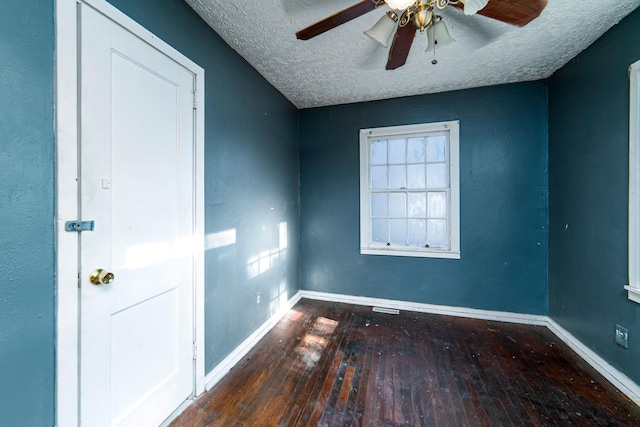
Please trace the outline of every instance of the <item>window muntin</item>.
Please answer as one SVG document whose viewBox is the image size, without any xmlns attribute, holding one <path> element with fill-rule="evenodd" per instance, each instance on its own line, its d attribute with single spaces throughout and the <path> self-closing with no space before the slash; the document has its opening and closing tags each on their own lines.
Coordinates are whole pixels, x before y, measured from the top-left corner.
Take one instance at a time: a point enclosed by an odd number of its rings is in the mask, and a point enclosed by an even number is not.
<svg viewBox="0 0 640 427">
<path fill-rule="evenodd" d="M 434 134 L 426 136 L 397 139 L 378 139 L 370 141 L 370 176 L 372 243 L 380 245 L 399 245 L 448 249 L 449 245 L 448 230 L 449 168 L 447 159 L 448 133 Z"/>
<path fill-rule="evenodd" d="M 439 123 L 361 130 L 361 151 L 361 253 L 459 258 L 458 137 L 458 121 Z"/>
</svg>

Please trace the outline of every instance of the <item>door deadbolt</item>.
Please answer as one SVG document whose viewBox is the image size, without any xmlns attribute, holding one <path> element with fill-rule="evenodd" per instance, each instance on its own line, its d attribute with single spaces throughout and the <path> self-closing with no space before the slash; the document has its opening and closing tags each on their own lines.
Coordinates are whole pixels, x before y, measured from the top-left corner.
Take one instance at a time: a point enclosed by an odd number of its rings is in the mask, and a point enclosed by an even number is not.
<svg viewBox="0 0 640 427">
<path fill-rule="evenodd" d="M 97 285 L 105 285 L 109 284 L 113 282 L 115 278 L 114 274 L 106 271 L 102 269 L 96 269 L 90 274 L 89 279 L 92 284 Z"/>
</svg>

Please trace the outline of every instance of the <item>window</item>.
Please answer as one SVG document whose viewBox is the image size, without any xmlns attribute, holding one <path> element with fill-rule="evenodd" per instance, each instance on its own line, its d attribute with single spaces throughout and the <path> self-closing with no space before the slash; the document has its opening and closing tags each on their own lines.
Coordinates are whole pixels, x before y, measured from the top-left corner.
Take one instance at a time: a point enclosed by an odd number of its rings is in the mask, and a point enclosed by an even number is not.
<svg viewBox="0 0 640 427">
<path fill-rule="evenodd" d="M 459 121 L 369 129 L 360 130 L 360 170 L 361 188 L 360 205 L 361 227 L 361 254 L 444 258 L 460 258 L 459 229 Z"/>
<path fill-rule="evenodd" d="M 624 288 L 628 290 L 628 296 L 630 300 L 640 303 L 640 193 L 640 81 L 640 60 L 635 63 L 629 68 L 630 82 L 630 112 L 629 167 L 629 251 L 629 285 Z"/>
</svg>

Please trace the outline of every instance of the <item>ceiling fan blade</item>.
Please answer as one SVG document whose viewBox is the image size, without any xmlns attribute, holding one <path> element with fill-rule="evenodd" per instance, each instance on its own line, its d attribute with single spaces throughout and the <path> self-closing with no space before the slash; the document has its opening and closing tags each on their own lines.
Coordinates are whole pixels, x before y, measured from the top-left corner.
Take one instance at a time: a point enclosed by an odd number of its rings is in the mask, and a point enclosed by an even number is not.
<svg viewBox="0 0 640 427">
<path fill-rule="evenodd" d="M 516 26 L 523 27 L 539 16 L 546 6 L 549 0 L 490 0 L 486 6 L 477 13 L 481 15 Z M 461 3 L 455 6 L 461 9 L 463 8 Z"/>
<path fill-rule="evenodd" d="M 297 32 L 296 37 L 301 40 L 307 40 L 334 28 L 349 21 L 376 9 L 378 3 L 373 0 L 363 0 L 363 1 L 341 11 L 318 22 Z"/>
<path fill-rule="evenodd" d="M 506 31 L 502 26 L 496 27 L 490 20 L 484 19 L 475 19 L 463 14 L 462 10 L 455 8 L 449 8 L 442 11 L 442 16 L 447 24 L 452 24 L 452 29 L 458 29 L 455 27 L 465 28 L 472 35 L 469 41 L 464 43 L 471 44 L 477 48 L 490 44 Z"/>
<path fill-rule="evenodd" d="M 416 34 L 417 30 L 413 24 L 410 22 L 403 27 L 399 25 L 395 34 L 389 53 L 386 69 L 391 70 L 397 69 L 405 64 L 412 44 Z"/>
</svg>

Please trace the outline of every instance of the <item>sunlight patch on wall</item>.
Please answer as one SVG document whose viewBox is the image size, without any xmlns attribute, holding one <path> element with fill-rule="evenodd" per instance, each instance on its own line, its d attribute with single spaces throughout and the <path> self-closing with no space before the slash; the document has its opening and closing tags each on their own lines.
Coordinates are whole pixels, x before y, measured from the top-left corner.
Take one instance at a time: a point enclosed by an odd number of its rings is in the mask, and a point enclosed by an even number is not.
<svg viewBox="0 0 640 427">
<path fill-rule="evenodd" d="M 249 259 L 247 265 L 247 273 L 249 280 L 263 274 L 275 267 L 285 259 L 285 252 L 278 249 L 262 251 L 260 254 Z"/>
<path fill-rule="evenodd" d="M 226 230 L 211 234 L 207 235 L 205 238 L 205 250 L 215 249 L 223 247 L 232 245 L 236 243 L 236 229 L 235 228 Z"/>
<path fill-rule="evenodd" d="M 283 250 L 287 248 L 288 239 L 287 228 L 287 224 L 286 222 L 282 222 L 278 224 L 279 232 L 279 250 Z"/>
<path fill-rule="evenodd" d="M 264 250 L 249 259 L 247 263 L 247 275 L 249 279 L 257 277 L 265 273 L 280 264 L 285 262 L 286 258 L 287 238 L 287 222 L 282 222 L 277 225 L 278 231 L 278 246 L 271 249 Z"/>
<path fill-rule="evenodd" d="M 289 297 L 287 289 L 287 282 L 286 278 L 283 278 L 277 287 L 273 287 L 270 292 L 270 314 L 273 315 L 279 311 L 282 307 L 286 307 L 287 302 Z"/>
</svg>

